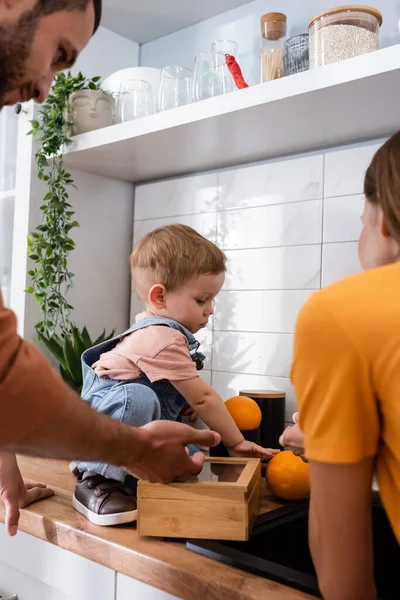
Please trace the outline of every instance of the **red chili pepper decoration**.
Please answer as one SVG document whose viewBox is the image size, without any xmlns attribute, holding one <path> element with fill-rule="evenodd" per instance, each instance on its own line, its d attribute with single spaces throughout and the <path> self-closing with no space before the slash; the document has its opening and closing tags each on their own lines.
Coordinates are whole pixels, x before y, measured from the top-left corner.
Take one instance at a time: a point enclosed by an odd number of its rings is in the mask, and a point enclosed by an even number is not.
<svg viewBox="0 0 400 600">
<path fill-rule="evenodd" d="M 230 55 L 226 55 L 226 63 L 229 70 L 231 74 L 238 89 L 243 89 L 249 87 L 245 81 L 241 69 L 234 56 Z"/>
</svg>

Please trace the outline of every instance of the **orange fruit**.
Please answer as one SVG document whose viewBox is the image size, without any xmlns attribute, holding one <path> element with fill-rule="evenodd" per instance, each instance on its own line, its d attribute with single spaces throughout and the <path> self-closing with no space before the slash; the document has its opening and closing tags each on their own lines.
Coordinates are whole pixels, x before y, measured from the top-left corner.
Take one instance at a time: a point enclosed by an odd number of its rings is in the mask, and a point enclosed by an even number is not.
<svg viewBox="0 0 400 600">
<path fill-rule="evenodd" d="M 309 468 L 307 463 L 304 462 L 300 457 L 296 456 L 290 451 L 283 451 L 273 457 L 269 463 L 266 472 L 267 484 L 274 495 L 285 500 L 298 500 L 306 498 L 310 495 Z"/>
<path fill-rule="evenodd" d="M 225 403 L 225 405 L 239 429 L 243 431 L 257 429 L 260 425 L 262 417 L 261 411 L 257 403 L 253 399 L 243 396 L 238 396 L 228 399 Z"/>
</svg>

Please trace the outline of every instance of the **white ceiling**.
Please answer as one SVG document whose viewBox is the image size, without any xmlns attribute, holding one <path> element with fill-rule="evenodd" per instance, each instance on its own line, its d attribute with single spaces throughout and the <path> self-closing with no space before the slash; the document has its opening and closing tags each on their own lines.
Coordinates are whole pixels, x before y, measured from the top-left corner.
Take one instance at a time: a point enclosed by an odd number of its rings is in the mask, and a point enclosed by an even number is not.
<svg viewBox="0 0 400 600">
<path fill-rule="evenodd" d="M 246 4 L 253 0 L 103 0 L 103 26 L 121 35 L 139 43 L 148 42 L 237 7 Z"/>
</svg>

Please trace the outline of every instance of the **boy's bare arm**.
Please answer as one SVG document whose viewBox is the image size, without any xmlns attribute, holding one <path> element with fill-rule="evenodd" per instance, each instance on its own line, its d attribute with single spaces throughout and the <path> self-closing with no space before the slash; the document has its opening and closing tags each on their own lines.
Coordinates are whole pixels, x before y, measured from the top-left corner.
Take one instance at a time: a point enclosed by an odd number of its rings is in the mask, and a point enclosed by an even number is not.
<svg viewBox="0 0 400 600">
<path fill-rule="evenodd" d="M 211 429 L 220 433 L 222 440 L 226 447 L 232 448 L 243 442 L 244 438 L 227 409 L 222 399 L 212 387 L 199 377 L 194 379 L 181 381 L 172 381 L 171 383 L 197 413 L 200 417 Z"/>
</svg>

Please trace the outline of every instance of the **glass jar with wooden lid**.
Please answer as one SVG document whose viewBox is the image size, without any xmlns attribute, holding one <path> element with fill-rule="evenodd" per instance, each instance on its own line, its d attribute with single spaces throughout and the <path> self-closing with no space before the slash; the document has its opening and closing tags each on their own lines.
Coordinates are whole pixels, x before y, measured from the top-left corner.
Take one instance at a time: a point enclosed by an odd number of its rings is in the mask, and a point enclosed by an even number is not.
<svg viewBox="0 0 400 600">
<path fill-rule="evenodd" d="M 280 78 L 284 76 L 284 46 L 287 30 L 287 19 L 286 14 L 274 12 L 265 14 L 261 18 L 262 46 L 260 55 L 261 61 L 261 82 L 265 82 Z"/>
<path fill-rule="evenodd" d="M 346 5 L 327 10 L 315 16 L 309 24 L 310 46 L 310 67 L 314 68 L 323 66 L 379 49 L 379 30 L 383 20 L 382 15 L 377 9 L 362 5 Z"/>
</svg>

